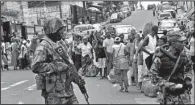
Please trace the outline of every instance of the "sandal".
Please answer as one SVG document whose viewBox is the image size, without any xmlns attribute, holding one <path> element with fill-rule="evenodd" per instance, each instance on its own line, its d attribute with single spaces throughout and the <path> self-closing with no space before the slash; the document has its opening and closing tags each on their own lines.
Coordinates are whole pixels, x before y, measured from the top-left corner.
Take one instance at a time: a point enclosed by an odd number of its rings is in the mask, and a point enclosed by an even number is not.
<svg viewBox="0 0 195 105">
<path fill-rule="evenodd" d="M 127 86 L 124 91 L 127 92 L 129 92 Z"/>
<path fill-rule="evenodd" d="M 120 87 L 122 88 L 118 91 L 122 92 L 124 89 L 124 87 Z"/>
</svg>

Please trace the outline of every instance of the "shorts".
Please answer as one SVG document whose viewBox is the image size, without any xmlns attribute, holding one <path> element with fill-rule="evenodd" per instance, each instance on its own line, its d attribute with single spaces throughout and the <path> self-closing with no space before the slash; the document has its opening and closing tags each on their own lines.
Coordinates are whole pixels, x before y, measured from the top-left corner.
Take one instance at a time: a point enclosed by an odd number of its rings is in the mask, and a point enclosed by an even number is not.
<svg viewBox="0 0 195 105">
<path fill-rule="evenodd" d="M 98 63 L 97 67 L 100 68 L 105 68 L 106 66 L 106 58 L 98 58 L 98 62 L 96 63 Z"/>
</svg>

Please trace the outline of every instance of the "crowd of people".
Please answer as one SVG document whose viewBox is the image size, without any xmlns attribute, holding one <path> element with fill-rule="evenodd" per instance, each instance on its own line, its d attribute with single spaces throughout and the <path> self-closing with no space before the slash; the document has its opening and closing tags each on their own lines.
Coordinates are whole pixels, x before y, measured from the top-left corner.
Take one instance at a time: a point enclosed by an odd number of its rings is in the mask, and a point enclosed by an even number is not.
<svg viewBox="0 0 195 105">
<path fill-rule="evenodd" d="M 77 44 L 74 43 L 74 50 L 72 50 L 72 55 L 73 53 L 77 54 L 71 57 L 75 58 L 75 63 L 78 69 L 82 70 L 82 75 L 92 76 L 99 74 L 101 79 L 106 78 L 113 83 L 116 83 L 120 85 L 120 91 L 128 92 L 128 86 L 135 86 L 144 93 L 144 88 L 148 88 L 150 87 L 154 90 L 150 90 L 151 93 L 157 93 L 158 89 L 151 86 L 147 87 L 145 81 L 152 81 L 152 79 L 156 81 L 159 79 L 156 76 L 163 78 L 163 80 L 167 79 L 171 73 L 171 68 L 173 69 L 174 65 L 176 65 L 176 61 L 181 52 L 185 56 L 184 59 L 186 59 L 185 63 L 179 63 L 183 66 L 179 69 L 183 72 L 176 72 L 170 81 L 177 84 L 182 84 L 185 79 L 187 74 L 192 76 L 191 71 L 194 66 L 194 30 L 188 31 L 182 29 L 179 31 L 170 31 L 164 30 L 162 34 L 158 34 L 158 27 L 151 22 L 150 22 L 145 25 L 144 31 L 139 32 L 138 33 L 136 29 L 132 29 L 129 33 L 128 40 L 124 40 L 124 35 L 122 34 L 118 36 L 113 33 L 109 33 L 104 27 L 102 32 L 96 32 L 79 38 L 79 41 L 75 40 Z M 98 68 L 92 69 L 90 65 L 94 65 Z M 93 74 L 88 75 L 87 72 L 97 72 Z M 179 83 L 179 76 L 183 76 Z M 170 57 L 169 60 L 166 56 Z M 77 64 L 82 61 L 78 66 Z M 173 77 L 176 78 L 178 79 L 173 79 Z M 192 86 L 187 83 L 190 87 Z M 191 80 L 191 77 L 188 78 Z M 80 44 L 77 42 L 81 42 Z M 175 85 L 176 87 L 179 85 Z M 156 96 L 155 94 L 152 95 Z M 190 66 L 193 65 L 193 67 Z"/>
<path fill-rule="evenodd" d="M 166 93 L 167 98 L 166 102 L 173 104 L 173 99 L 180 103 L 185 101 L 186 97 L 190 94 L 190 88 L 192 88 L 191 79 L 192 81 L 192 67 L 194 70 L 194 29 L 190 32 L 185 30 L 169 32 L 163 30 L 163 35 L 158 35 L 158 27 L 151 22 L 147 23 L 142 31 L 139 32 L 135 29 L 131 29 L 128 35 L 128 39 L 124 41 L 124 34 L 117 35 L 113 33 L 108 32 L 105 27 L 99 32 L 88 32 L 87 35 L 73 35 L 73 41 L 68 44 L 64 37 L 63 22 L 59 19 L 55 18 L 45 22 L 44 26 L 45 36 L 37 43 L 37 37 L 30 41 L 13 37 L 9 48 L 5 50 L 5 45 L 3 41 L 2 46 L 2 59 L 4 63 L 4 69 L 8 69 L 8 60 L 6 50 L 11 51 L 11 64 L 16 70 L 18 66 L 22 69 L 30 68 L 32 56 L 34 58 L 32 64 L 32 71 L 37 74 L 41 78 L 43 73 L 50 74 L 56 72 L 54 75 L 46 75 L 46 88 L 42 87 L 39 83 L 37 84 L 42 92 L 43 97 L 46 99 L 46 103 L 55 103 L 59 97 L 49 96 L 53 94 L 59 94 L 70 98 L 62 98 L 62 99 L 71 103 L 77 102 L 76 98 L 71 87 L 69 87 L 67 91 L 62 91 L 66 88 L 62 82 L 56 81 L 57 77 L 66 77 L 66 82 L 69 78 L 71 73 L 67 74 L 68 64 L 63 63 L 53 49 L 58 45 L 63 45 L 63 47 L 70 57 L 68 59 L 73 62 L 80 75 L 85 76 L 95 76 L 100 75 L 100 79 L 106 78 L 113 83 L 120 84 L 120 91 L 128 92 L 128 86 L 135 86 L 144 93 L 144 88 L 149 88 L 144 80 L 149 79 L 151 84 L 155 83 L 157 80 L 159 84 L 158 87 L 164 86 L 169 87 L 167 94 Z M 164 103 L 166 101 L 162 97 L 158 97 L 160 103 Z M 77 77 L 72 77 L 77 84 L 84 83 L 77 80 Z M 158 95 L 163 92 L 161 87 L 161 91 L 158 90 Z M 52 85 L 55 81 L 59 85 Z M 181 94 L 185 94 L 185 96 L 180 97 Z M 150 92 L 156 92 L 155 89 Z M 64 81 L 64 79 L 62 78 L 59 80 Z M 56 92 L 52 90 L 56 88 Z M 56 45 L 59 41 L 61 42 Z M 54 24 L 50 23 L 54 22 Z"/>
<path fill-rule="evenodd" d="M 10 42 L 5 42 L 3 36 L 2 38 L 2 42 L 1 46 L 2 50 L 1 52 L 2 60 L 2 66 L 1 70 L 19 70 L 27 70 L 31 69 L 31 62 L 33 57 L 33 53 L 35 50 L 38 43 L 38 39 L 35 34 L 32 40 L 26 40 L 23 38 L 16 37 L 16 35 L 14 32 Z"/>
</svg>

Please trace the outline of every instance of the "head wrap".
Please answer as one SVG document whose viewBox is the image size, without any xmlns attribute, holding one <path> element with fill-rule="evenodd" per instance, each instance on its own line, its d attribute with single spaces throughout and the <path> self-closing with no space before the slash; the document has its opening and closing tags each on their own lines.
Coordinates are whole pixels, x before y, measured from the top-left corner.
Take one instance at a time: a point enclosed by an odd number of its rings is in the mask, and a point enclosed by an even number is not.
<svg viewBox="0 0 195 105">
<path fill-rule="evenodd" d="M 116 37 L 115 40 L 115 42 L 120 42 L 121 38 L 120 37 Z"/>
</svg>

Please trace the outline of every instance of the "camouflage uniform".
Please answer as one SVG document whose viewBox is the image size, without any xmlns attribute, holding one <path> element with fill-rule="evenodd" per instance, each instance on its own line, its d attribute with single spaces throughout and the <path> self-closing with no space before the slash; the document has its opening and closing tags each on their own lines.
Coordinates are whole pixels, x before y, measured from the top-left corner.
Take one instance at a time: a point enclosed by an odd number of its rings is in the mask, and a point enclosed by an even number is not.
<svg viewBox="0 0 195 105">
<path fill-rule="evenodd" d="M 191 102 L 190 95 L 190 91 L 192 87 L 192 86 L 190 83 L 190 85 L 186 83 L 186 80 L 189 80 L 191 83 L 192 76 L 192 66 L 189 60 L 186 55 L 182 53 L 180 56 L 180 60 L 177 67 L 175 72 L 174 73 L 171 77 L 168 83 L 167 79 L 170 75 L 176 63 L 177 59 L 177 57 L 175 58 L 169 55 L 168 55 L 161 50 L 159 53 L 157 53 L 152 66 L 150 70 L 153 76 L 153 77 L 157 77 L 156 79 L 158 80 L 159 84 L 158 101 L 162 104 L 164 104 L 163 93 L 163 88 L 165 85 L 166 89 L 166 95 L 165 93 L 166 99 L 165 99 L 166 104 L 188 104 Z M 181 88 L 174 88 L 178 85 L 176 84 L 181 84 L 184 86 Z M 177 39 L 173 38 L 173 40 L 177 40 L 182 41 L 182 39 L 181 37 Z"/>
<path fill-rule="evenodd" d="M 55 48 L 62 44 L 53 42 L 47 35 L 43 37 L 42 40 L 37 47 L 36 51 L 35 52 L 33 61 L 32 66 L 32 71 L 38 75 L 36 80 L 37 84 L 37 88 L 40 88 L 37 90 L 42 90 L 42 95 L 45 99 L 45 103 L 48 104 L 78 104 L 78 101 L 73 91 L 73 87 L 72 84 L 67 84 L 65 83 L 70 76 L 70 72 L 67 64 L 63 62 L 63 61 L 54 49 Z M 63 25 L 61 21 L 58 20 L 60 19 L 55 18 L 48 21 L 46 21 L 45 25 L 44 30 L 46 34 L 55 33 L 59 28 L 63 27 Z M 66 50 L 66 47 L 62 47 L 65 48 Z"/>
</svg>

